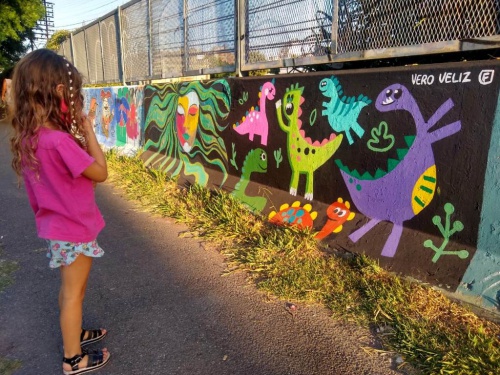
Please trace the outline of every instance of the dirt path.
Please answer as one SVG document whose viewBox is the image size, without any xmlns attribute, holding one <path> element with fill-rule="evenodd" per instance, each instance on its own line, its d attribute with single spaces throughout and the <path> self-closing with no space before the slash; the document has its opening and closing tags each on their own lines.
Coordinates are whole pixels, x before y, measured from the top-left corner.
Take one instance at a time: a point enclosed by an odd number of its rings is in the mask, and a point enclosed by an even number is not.
<svg viewBox="0 0 500 375">
<path fill-rule="evenodd" d="M 98 187 L 98 201 L 108 225 L 98 239 L 107 254 L 94 263 L 85 308 L 85 324 L 89 327 L 104 326 L 110 331 L 105 343 L 112 354 L 111 363 L 98 374 L 132 375 L 167 374 L 190 375 L 297 375 L 301 374 L 336 375 L 393 375 L 405 373 L 394 370 L 389 357 L 366 354 L 362 347 L 370 347 L 374 340 L 368 331 L 332 320 L 324 309 L 299 305 L 294 318 L 285 310 L 285 302 L 264 296 L 245 280 L 245 275 L 239 273 L 222 276 L 225 267 L 223 258 L 214 249 L 205 249 L 198 240 L 178 237 L 185 228 L 172 222 L 140 211 L 140 207 L 123 199 L 113 186 L 106 183 Z M 57 297 L 59 278 L 58 272 L 50 270 L 44 252 L 44 242 L 36 237 L 33 215 L 27 201 L 24 190 L 16 188 L 16 179 L 10 168 L 10 156 L 7 141 L 8 127 L 0 122 L 0 241 L 5 252 L 1 257 L 18 262 L 20 269 L 15 274 L 15 282 L 0 295 L 0 357 L 22 360 L 23 368 L 14 374 L 33 375 L 60 374 L 61 346 L 58 325 Z"/>
</svg>

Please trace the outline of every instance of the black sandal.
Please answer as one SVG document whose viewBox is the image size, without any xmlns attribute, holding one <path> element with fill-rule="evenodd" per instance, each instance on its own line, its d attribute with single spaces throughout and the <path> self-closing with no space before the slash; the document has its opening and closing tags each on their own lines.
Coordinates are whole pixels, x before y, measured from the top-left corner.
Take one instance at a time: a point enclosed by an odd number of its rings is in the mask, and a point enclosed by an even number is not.
<svg viewBox="0 0 500 375">
<path fill-rule="evenodd" d="M 68 371 L 69 370 L 63 370 L 63 375 L 73 375 L 87 373 L 101 368 L 107 364 L 110 358 L 109 353 L 106 360 L 104 360 L 104 353 L 99 349 L 95 350 L 82 350 L 82 354 L 78 354 L 71 358 L 67 358 L 63 357 L 63 363 L 71 365 L 72 369 Z M 79 368 L 78 365 L 82 360 L 84 356 L 88 356 L 88 360 L 87 367 L 83 368 Z"/>
<path fill-rule="evenodd" d="M 90 344 L 101 340 L 106 336 L 107 332 L 105 333 L 100 329 L 92 330 L 88 330 L 82 329 L 80 338 L 81 344 L 80 342 L 81 347 L 85 346 Z M 84 341 L 85 333 L 88 332 L 88 337 Z"/>
</svg>

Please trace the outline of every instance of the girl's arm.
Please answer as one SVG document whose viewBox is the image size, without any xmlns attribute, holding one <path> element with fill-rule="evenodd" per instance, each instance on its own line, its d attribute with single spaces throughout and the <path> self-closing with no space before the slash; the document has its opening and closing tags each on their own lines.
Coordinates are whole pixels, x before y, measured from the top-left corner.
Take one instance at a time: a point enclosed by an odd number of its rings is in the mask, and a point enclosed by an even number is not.
<svg viewBox="0 0 500 375">
<path fill-rule="evenodd" d="M 107 169 L 107 165 L 105 157 L 103 152 L 97 140 L 91 123 L 89 119 L 85 117 L 85 126 L 87 146 L 87 151 L 95 160 L 91 165 L 84 170 L 82 174 L 86 177 L 96 182 L 104 182 L 107 178 L 108 174 Z"/>
</svg>

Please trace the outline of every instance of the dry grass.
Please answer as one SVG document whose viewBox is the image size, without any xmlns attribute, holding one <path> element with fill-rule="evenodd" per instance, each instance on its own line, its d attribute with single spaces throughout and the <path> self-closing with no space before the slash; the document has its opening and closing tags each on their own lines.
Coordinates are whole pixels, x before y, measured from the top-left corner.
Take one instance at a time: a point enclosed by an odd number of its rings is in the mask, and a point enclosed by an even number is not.
<svg viewBox="0 0 500 375">
<path fill-rule="evenodd" d="M 125 191 L 128 197 L 137 201 L 150 212 L 175 218 L 189 227 L 192 234 L 214 243 L 226 257 L 231 270 L 238 269 L 247 271 L 258 287 L 277 296 L 291 300 L 325 304 L 336 318 L 354 321 L 377 330 L 386 349 L 400 354 L 409 363 L 426 374 L 460 374 L 483 375 L 500 373 L 500 326 L 478 317 L 462 306 L 449 300 L 439 292 L 427 286 L 398 277 L 381 269 L 375 261 L 363 256 L 332 256 L 322 251 L 310 232 L 270 225 L 265 219 L 249 212 L 233 197 L 221 191 L 212 191 L 196 186 L 181 188 L 161 172 L 145 168 L 139 158 L 125 158 L 109 152 L 110 180 Z"/>
</svg>

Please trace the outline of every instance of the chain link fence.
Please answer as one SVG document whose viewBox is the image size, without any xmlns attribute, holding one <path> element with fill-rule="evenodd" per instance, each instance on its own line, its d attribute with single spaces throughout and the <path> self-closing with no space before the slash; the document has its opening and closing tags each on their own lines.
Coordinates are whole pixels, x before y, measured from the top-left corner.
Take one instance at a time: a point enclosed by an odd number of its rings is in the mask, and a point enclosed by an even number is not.
<svg viewBox="0 0 500 375">
<path fill-rule="evenodd" d="M 134 0 L 75 32 L 61 46 L 59 52 L 73 62 L 90 83 L 129 82 L 224 72 L 232 72 L 357 60 L 478 49 L 495 48 L 500 46 L 500 0 Z"/>
</svg>

